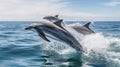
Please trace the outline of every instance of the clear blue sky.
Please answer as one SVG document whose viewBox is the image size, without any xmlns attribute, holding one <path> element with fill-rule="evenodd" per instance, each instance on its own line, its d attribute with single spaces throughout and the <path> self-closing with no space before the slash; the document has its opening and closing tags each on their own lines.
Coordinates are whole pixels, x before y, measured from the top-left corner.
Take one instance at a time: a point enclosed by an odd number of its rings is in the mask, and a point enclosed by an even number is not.
<svg viewBox="0 0 120 67">
<path fill-rule="evenodd" d="M 103 20 L 110 21 L 120 21 L 120 0 L 0 0 L 0 20 L 34 20 L 32 21 L 37 20 L 42 20 L 42 18 L 43 16 L 59 14 L 61 18 L 64 18 L 66 20 L 85 20 L 100 21 L 98 20 L 105 21 Z"/>
</svg>

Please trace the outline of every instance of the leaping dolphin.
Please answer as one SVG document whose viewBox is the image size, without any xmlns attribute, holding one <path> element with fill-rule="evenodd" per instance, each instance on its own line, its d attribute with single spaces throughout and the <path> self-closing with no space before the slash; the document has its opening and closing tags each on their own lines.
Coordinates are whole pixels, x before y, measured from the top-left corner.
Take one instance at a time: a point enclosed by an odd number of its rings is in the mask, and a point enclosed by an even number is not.
<svg viewBox="0 0 120 67">
<path fill-rule="evenodd" d="M 42 18 L 52 22 L 60 20 L 58 17 L 60 15 L 57 15 L 53 16 L 46 16 Z"/>
<path fill-rule="evenodd" d="M 76 31 L 84 35 L 86 35 L 94 33 L 94 31 L 90 29 L 89 25 L 92 23 L 90 22 L 86 23 L 85 25 L 81 26 L 75 25 L 70 27 L 72 28 Z"/>
<path fill-rule="evenodd" d="M 42 22 L 40 23 L 36 23 L 32 24 L 24 29 L 27 29 L 25 30 L 30 29 L 35 29 L 36 30 L 40 37 L 49 42 L 51 41 L 48 39 L 48 37 L 51 38 L 57 39 L 68 44 L 72 47 L 78 51 L 83 51 L 83 48 L 76 38 L 70 33 L 62 28 L 53 23 L 47 22 Z M 59 20 L 58 23 L 60 22 Z"/>
</svg>

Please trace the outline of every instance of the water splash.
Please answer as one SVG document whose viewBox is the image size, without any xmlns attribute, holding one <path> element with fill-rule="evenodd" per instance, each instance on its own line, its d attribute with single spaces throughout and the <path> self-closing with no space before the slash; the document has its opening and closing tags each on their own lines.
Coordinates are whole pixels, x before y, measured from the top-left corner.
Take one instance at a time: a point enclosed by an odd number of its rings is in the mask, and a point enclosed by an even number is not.
<svg viewBox="0 0 120 67">
<path fill-rule="evenodd" d="M 87 52 L 88 53 L 84 53 L 81 57 L 81 53 L 79 56 L 78 53 L 75 52 L 73 48 L 69 47 L 67 44 L 59 42 L 60 41 L 53 41 L 53 42 L 48 44 L 48 42 L 46 47 L 45 45 L 45 49 L 54 51 L 54 52 L 58 53 L 60 59 L 61 56 L 63 60 L 64 59 L 68 59 L 67 60 L 71 58 L 71 57 L 75 59 L 79 59 L 78 58 L 82 60 L 84 62 L 82 62 L 84 66 L 89 66 L 87 67 L 91 66 L 94 67 L 98 66 L 107 67 L 118 67 L 120 64 L 120 56 L 119 58 L 120 52 L 120 48 L 119 50 L 120 44 L 120 38 L 118 38 L 110 36 L 105 36 L 101 33 L 97 33 L 88 35 L 85 35 L 85 36 L 79 33 L 73 29 L 69 26 L 70 27 L 64 27 L 73 35 L 75 35 L 73 36 L 77 39 Z M 68 66 L 70 61 L 66 62 L 61 64 L 66 64 L 67 62 Z M 73 62 L 77 62 L 79 61 L 75 61 Z M 113 63 L 113 65 L 110 64 Z M 76 56 L 77 54 L 77 58 Z"/>
<path fill-rule="evenodd" d="M 119 59 L 120 61 L 120 57 L 118 56 L 120 53 L 120 48 L 119 50 L 120 42 L 120 38 L 110 37 L 111 36 L 104 37 L 106 36 L 102 35 L 102 33 L 95 33 L 97 34 L 86 35 L 81 42 L 87 49 L 88 53 L 89 54 L 84 54 L 83 58 L 84 62 L 89 62 L 89 64 L 93 66 L 98 65 L 102 65 L 106 67 L 118 67 L 120 64 Z"/>
<path fill-rule="evenodd" d="M 84 36 L 83 40 L 82 38 L 81 44 L 85 46 L 86 47 L 88 52 L 92 50 L 94 50 L 98 51 L 104 49 L 106 49 L 109 45 L 110 44 L 109 39 L 105 37 L 100 33 L 95 33 L 97 34 L 92 34 Z"/>
</svg>

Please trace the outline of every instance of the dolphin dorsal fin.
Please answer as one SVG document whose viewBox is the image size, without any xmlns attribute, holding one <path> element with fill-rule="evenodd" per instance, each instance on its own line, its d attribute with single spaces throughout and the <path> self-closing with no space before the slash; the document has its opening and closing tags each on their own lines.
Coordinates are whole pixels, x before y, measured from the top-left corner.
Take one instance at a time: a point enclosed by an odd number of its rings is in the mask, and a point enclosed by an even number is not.
<svg viewBox="0 0 120 67">
<path fill-rule="evenodd" d="M 63 19 L 59 20 L 53 23 L 60 27 L 62 27 L 62 25 Z"/>
<path fill-rule="evenodd" d="M 91 31 L 92 33 L 96 33 L 90 29 L 89 26 L 91 23 L 92 22 L 89 22 L 84 25 L 82 26 L 85 27 Z"/>
<path fill-rule="evenodd" d="M 83 26 L 89 29 L 89 24 L 90 26 L 91 22 L 89 22 L 84 25 Z"/>
</svg>

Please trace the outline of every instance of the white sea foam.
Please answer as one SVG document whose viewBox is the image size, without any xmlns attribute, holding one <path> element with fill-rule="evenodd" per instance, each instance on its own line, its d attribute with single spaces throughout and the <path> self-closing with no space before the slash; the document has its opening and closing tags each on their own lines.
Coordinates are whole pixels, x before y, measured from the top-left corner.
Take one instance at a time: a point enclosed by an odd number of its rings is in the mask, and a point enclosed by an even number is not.
<svg viewBox="0 0 120 67">
<path fill-rule="evenodd" d="M 107 64 L 108 66 L 106 67 L 116 67 L 117 66 L 118 67 L 120 64 L 120 38 L 112 37 L 108 36 L 106 37 L 101 34 L 103 33 L 95 33 L 97 34 L 86 35 L 81 42 L 81 44 L 85 46 L 87 48 L 88 54 L 87 54 L 83 56 L 87 58 L 88 59 L 83 59 L 88 62 L 89 61 L 91 63 L 96 63 Z M 112 64 L 110 63 L 114 63 L 114 65 L 109 66 L 109 64 Z"/>
<path fill-rule="evenodd" d="M 81 44 L 84 45 L 87 49 L 87 51 L 93 50 L 97 50 L 106 49 L 110 43 L 108 38 L 105 38 L 101 33 L 97 33 L 95 34 L 87 35 L 82 39 Z"/>
</svg>

